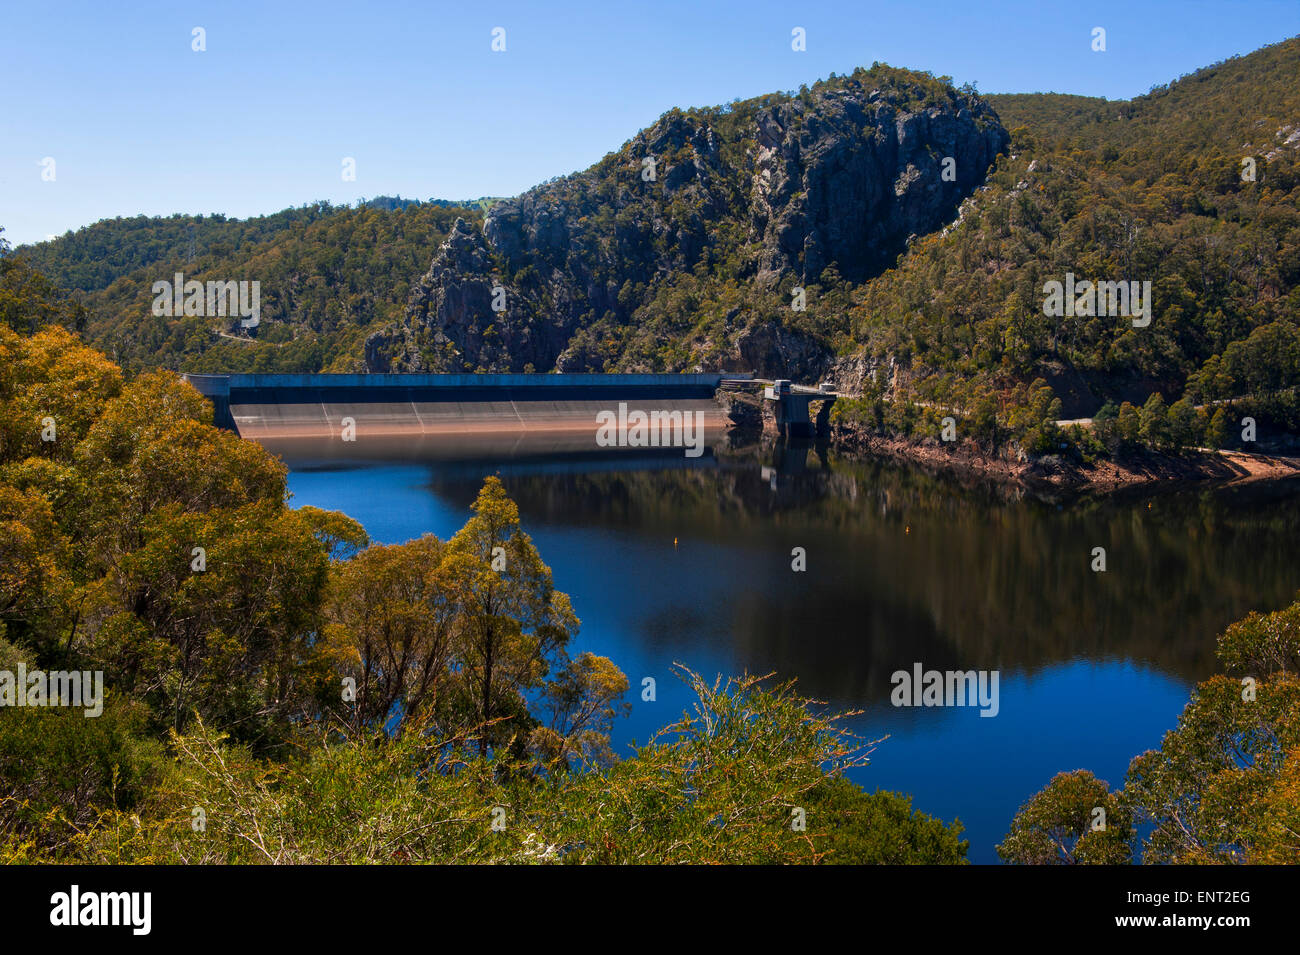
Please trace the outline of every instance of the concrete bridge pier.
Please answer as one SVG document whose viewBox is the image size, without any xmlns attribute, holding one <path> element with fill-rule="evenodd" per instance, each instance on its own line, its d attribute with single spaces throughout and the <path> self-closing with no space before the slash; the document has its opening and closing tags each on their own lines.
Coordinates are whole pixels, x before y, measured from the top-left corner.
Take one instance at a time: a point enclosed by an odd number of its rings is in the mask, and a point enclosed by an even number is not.
<svg viewBox="0 0 1300 955">
<path fill-rule="evenodd" d="M 791 437 L 811 437 L 828 434 L 830 409 L 837 394 L 792 386 L 789 381 L 779 380 L 765 389 L 765 398 L 776 402 L 776 420 L 778 433 Z M 815 425 L 810 416 L 810 404 L 814 401 L 822 402 Z"/>
</svg>

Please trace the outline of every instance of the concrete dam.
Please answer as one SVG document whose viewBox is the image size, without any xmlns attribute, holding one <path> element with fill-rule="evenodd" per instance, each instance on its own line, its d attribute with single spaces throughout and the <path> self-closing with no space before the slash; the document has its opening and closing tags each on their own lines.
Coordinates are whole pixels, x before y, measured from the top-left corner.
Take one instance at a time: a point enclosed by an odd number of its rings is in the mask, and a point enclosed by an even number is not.
<svg viewBox="0 0 1300 955">
<path fill-rule="evenodd" d="M 333 453 L 392 456 L 435 456 L 454 448 L 455 454 L 546 451 L 595 452 L 610 447 L 673 447 L 666 442 L 627 442 L 627 426 L 637 424 L 636 411 L 661 423 L 686 421 L 702 430 L 704 443 L 713 444 L 729 422 L 715 395 L 723 379 L 749 379 L 748 375 L 698 374 L 189 374 L 182 376 L 213 403 L 215 423 L 277 451 L 306 453 L 329 441 Z M 613 426 L 614 445 L 607 443 L 611 432 L 600 432 L 602 421 Z"/>
</svg>

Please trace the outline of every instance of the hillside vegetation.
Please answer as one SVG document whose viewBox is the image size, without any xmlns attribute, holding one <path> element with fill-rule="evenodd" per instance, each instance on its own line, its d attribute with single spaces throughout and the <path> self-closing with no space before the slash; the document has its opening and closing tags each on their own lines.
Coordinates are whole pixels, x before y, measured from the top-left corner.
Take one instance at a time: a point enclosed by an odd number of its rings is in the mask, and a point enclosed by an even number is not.
<svg viewBox="0 0 1300 955">
<path fill-rule="evenodd" d="M 380 199 L 354 208 L 320 203 L 243 221 L 214 216 L 105 220 L 54 241 L 21 250 L 18 257 L 84 302 L 88 311 L 82 336 L 129 369 L 288 371 L 357 370 L 367 329 L 392 321 L 403 312 L 410 287 L 459 216 L 476 217 L 479 211 L 443 203 Z M 240 331 L 239 323 L 201 316 L 159 317 L 151 313 L 153 281 L 171 281 L 178 271 L 187 280 L 259 280 L 261 319 L 255 340 Z"/>
<path fill-rule="evenodd" d="M 1275 434 L 1300 430 L 1295 387 L 1300 378 L 1300 343 L 1295 322 L 1300 302 L 1300 95 L 1294 79 L 1300 69 L 1300 41 L 1293 40 L 1205 70 L 1125 104 L 1052 95 L 989 97 L 1013 132 L 1013 144 L 954 226 L 915 243 L 894 269 L 854 291 L 847 378 L 867 382 L 864 390 L 967 410 L 970 429 L 992 438 L 997 424 L 1012 424 L 1011 406 L 1033 413 L 1019 429 L 1036 451 L 1055 446 L 1060 436 L 1040 424 L 1039 407 L 1047 417 L 1120 416 L 1141 424 L 1121 403 L 1143 406 L 1153 399 L 1143 436 L 1135 431 L 1127 438 L 1168 445 L 1205 442 L 1211 414 L 1194 415 L 1190 406 L 1241 398 L 1225 417 L 1257 416 Z M 1138 329 L 1125 317 L 1048 317 L 1043 310 L 1045 282 L 1064 279 L 1067 271 L 1080 279 L 1151 282 L 1153 300 L 1151 325 Z M 1254 162 L 1254 182 L 1242 177 L 1246 158 Z M 1105 433 L 1113 451 L 1125 436 Z M 1165 408 L 1187 399 L 1172 418 Z M 1031 388 L 1038 378 L 1052 389 Z"/>
</svg>

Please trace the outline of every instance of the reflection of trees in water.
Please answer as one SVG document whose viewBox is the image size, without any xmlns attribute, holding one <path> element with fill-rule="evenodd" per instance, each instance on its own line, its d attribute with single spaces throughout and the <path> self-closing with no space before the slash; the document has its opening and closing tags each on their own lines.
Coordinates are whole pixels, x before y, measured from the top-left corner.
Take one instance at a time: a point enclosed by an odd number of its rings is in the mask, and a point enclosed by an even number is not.
<svg viewBox="0 0 1300 955">
<path fill-rule="evenodd" d="M 1214 636 L 1251 609 L 1270 610 L 1286 605 L 1300 587 L 1300 488 L 1294 484 L 1117 498 L 1079 498 L 1057 505 L 1003 489 L 973 486 L 878 462 L 853 462 L 832 456 L 827 467 L 810 454 L 804 469 L 766 468 L 762 459 L 726 459 L 719 469 L 509 477 L 506 484 L 526 516 L 561 525 L 609 527 L 732 548 L 736 566 L 719 568 L 718 586 L 739 656 L 755 667 L 799 676 L 805 691 L 835 699 L 885 699 L 891 672 L 921 660 L 928 668 L 1029 670 L 1078 658 L 1136 660 L 1193 681 L 1214 671 Z M 808 549 L 809 572 L 790 571 L 790 548 L 797 545 Z M 1092 547 L 1106 547 L 1107 572 L 1091 571 Z M 681 634 L 683 652 L 690 649 L 691 633 Z M 455 500 L 459 489 L 438 487 Z"/>
</svg>

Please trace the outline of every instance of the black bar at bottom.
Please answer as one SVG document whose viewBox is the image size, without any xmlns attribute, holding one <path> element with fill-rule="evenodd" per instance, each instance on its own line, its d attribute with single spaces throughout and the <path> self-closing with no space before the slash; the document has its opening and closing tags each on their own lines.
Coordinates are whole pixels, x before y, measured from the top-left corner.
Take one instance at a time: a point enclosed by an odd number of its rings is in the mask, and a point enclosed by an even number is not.
<svg viewBox="0 0 1300 955">
<path fill-rule="evenodd" d="M 1261 929 L 1275 933 L 1293 925 L 1294 872 L 1284 868 L 1083 867 L 821 868 L 626 868 L 597 871 L 573 867 L 197 867 L 122 868 L 66 866 L 0 869 L 0 903 L 7 939 L 117 939 L 126 945 L 249 943 L 325 941 L 332 949 L 351 943 L 400 944 L 402 940 L 443 940 L 483 931 L 498 949 L 509 937 L 534 942 L 541 933 L 608 926 L 616 934 L 587 937 L 632 939 L 644 931 L 668 944 L 674 939 L 743 935 L 786 925 L 814 939 L 847 931 L 865 943 L 907 932 L 926 942 L 1114 937 L 1179 938 L 1194 933 L 1230 943 Z M 119 926 L 54 925 L 69 920 L 74 885 L 82 912 L 119 912 Z M 148 893 L 148 934 L 143 934 L 144 895 L 103 897 L 102 893 Z"/>
</svg>

